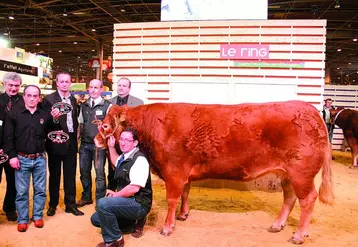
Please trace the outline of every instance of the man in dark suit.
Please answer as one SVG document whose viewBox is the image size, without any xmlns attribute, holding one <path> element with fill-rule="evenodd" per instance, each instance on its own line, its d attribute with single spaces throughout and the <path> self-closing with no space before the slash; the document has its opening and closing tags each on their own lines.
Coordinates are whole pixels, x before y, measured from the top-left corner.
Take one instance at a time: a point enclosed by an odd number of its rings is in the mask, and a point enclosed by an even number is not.
<svg viewBox="0 0 358 247">
<path fill-rule="evenodd" d="M 4 75 L 3 80 L 4 85 L 5 83 L 5 93 L 0 95 L 0 100 L 3 110 L 3 114 L 4 120 L 8 112 L 13 110 L 18 107 L 24 105 L 23 97 L 18 93 L 22 83 L 22 79 L 20 75 L 14 72 L 9 72 Z M 15 178 L 15 170 L 10 166 L 8 162 L 6 162 L 0 166 L 1 171 L 3 166 L 5 172 L 7 185 L 6 188 L 6 192 L 4 200 L 3 209 L 6 214 L 7 219 L 10 221 L 17 221 L 17 216 L 15 204 L 16 195 Z M 2 120 L 1 125 L 1 135 L 3 135 L 3 127 L 4 123 Z"/>
<path fill-rule="evenodd" d="M 117 84 L 117 93 L 118 95 L 108 100 L 114 105 L 116 104 L 120 106 L 125 105 L 129 107 L 135 107 L 144 104 L 143 100 L 140 99 L 129 94 L 131 89 L 131 82 L 128 78 L 124 77 L 123 77 L 121 78 L 120 78 Z M 113 190 L 115 185 L 114 180 L 114 171 L 115 171 L 111 163 L 110 159 L 108 159 L 108 188 Z M 117 152 L 121 154 L 121 152 L 117 144 L 116 148 Z"/>
<path fill-rule="evenodd" d="M 58 102 L 62 102 L 70 104 L 72 107 L 72 111 L 59 117 L 59 123 L 62 131 L 69 135 L 69 139 L 66 143 L 59 144 L 48 141 L 46 144 L 46 150 L 48 153 L 49 179 L 49 190 L 50 196 L 49 207 L 47 213 L 48 216 L 53 216 L 56 212 L 56 208 L 59 202 L 59 195 L 61 172 L 61 164 L 63 165 L 64 189 L 65 195 L 64 200 L 66 208 L 65 213 L 71 213 L 77 216 L 84 215 L 84 213 L 77 209 L 76 202 L 76 178 L 77 156 L 78 147 L 77 145 L 78 113 L 75 97 L 70 94 L 71 76 L 68 72 L 62 72 L 56 75 L 56 81 L 57 91 L 45 97 L 43 101 L 43 106 L 49 111 L 51 111 L 53 105 Z"/>
</svg>

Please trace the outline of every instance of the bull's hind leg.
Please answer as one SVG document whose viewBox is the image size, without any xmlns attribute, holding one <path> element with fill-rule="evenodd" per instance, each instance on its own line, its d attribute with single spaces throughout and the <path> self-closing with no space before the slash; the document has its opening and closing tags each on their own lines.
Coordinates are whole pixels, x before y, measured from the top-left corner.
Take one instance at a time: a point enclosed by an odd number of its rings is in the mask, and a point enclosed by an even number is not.
<svg viewBox="0 0 358 247">
<path fill-rule="evenodd" d="M 177 220 L 185 221 L 188 218 L 189 214 L 189 206 L 188 199 L 190 188 L 190 182 L 188 182 L 185 186 L 181 198 L 182 201 L 181 208 L 179 215 L 177 216 Z"/>
<path fill-rule="evenodd" d="M 281 182 L 281 184 L 283 192 L 283 205 L 279 214 L 277 218 L 272 225 L 268 230 L 270 232 L 279 232 L 284 229 L 285 226 L 289 215 L 296 201 L 297 197 L 294 192 L 291 182 L 291 181 L 286 178 L 284 178 Z"/>
<path fill-rule="evenodd" d="M 314 206 L 317 196 L 317 192 L 312 179 L 309 183 L 304 183 L 304 181 L 298 181 L 298 184 L 293 183 L 293 187 L 299 199 L 299 203 L 301 208 L 300 220 L 299 225 L 297 230 L 289 241 L 290 242 L 296 244 L 301 244 L 304 242 L 304 238 L 309 236 L 308 230 L 311 220 L 312 214 Z"/>
<path fill-rule="evenodd" d="M 161 232 L 162 235 L 169 236 L 172 232 L 174 228 L 175 224 L 175 214 L 177 205 L 182 194 L 184 189 L 184 182 L 170 180 L 172 181 L 167 181 L 165 182 L 166 188 L 167 201 L 168 205 L 168 210 L 166 219 L 162 229 Z"/>
<path fill-rule="evenodd" d="M 352 161 L 352 166 L 351 164 L 350 168 L 356 168 L 358 167 L 357 162 L 358 149 L 358 145 L 356 139 L 352 137 L 348 137 L 347 140 L 348 143 L 351 149 Z"/>
</svg>

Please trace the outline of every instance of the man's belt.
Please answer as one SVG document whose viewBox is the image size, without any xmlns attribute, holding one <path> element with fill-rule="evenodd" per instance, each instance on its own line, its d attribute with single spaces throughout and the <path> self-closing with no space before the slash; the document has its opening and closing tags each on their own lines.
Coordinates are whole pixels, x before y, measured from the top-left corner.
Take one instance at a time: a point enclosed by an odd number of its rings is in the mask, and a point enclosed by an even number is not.
<svg viewBox="0 0 358 247">
<path fill-rule="evenodd" d="M 39 158 L 40 157 L 44 157 L 45 155 L 43 152 L 41 153 L 27 154 L 19 152 L 17 154 L 23 157 L 34 160 L 35 159 Z"/>
</svg>

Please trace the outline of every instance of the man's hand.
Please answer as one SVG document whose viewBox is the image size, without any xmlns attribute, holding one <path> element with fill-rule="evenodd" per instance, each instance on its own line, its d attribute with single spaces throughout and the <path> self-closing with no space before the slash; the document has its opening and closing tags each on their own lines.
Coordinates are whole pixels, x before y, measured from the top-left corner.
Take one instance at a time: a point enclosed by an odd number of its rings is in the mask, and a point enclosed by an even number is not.
<svg viewBox="0 0 358 247">
<path fill-rule="evenodd" d="M 58 121 L 58 119 L 61 115 L 60 110 L 56 108 L 52 108 L 51 112 L 52 118 L 53 116 L 54 121 Z"/>
<path fill-rule="evenodd" d="M 110 135 L 108 139 L 108 143 L 107 141 L 108 145 L 108 147 L 112 147 L 111 148 L 115 147 L 115 137 L 112 135 Z"/>
<path fill-rule="evenodd" d="M 11 158 L 9 162 L 10 166 L 17 170 L 20 168 L 20 163 L 17 157 L 13 157 L 15 158 Z"/>
<path fill-rule="evenodd" d="M 0 148 L 0 154 L 3 154 L 4 153 L 2 148 L 1 150 Z"/>
<path fill-rule="evenodd" d="M 106 194 L 107 197 L 116 197 L 116 192 L 113 191 L 109 189 L 107 189 Z"/>
</svg>

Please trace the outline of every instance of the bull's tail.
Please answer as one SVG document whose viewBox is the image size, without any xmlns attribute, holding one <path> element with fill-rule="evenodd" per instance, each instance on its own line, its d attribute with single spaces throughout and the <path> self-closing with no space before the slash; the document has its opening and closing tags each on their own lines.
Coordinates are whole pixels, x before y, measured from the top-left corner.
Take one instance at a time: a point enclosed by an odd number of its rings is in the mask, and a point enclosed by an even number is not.
<svg viewBox="0 0 358 247">
<path fill-rule="evenodd" d="M 333 205 L 334 199 L 333 186 L 333 182 L 331 164 L 332 157 L 331 153 L 331 149 L 330 145 L 326 145 L 328 146 L 324 163 L 322 169 L 322 182 L 319 189 L 319 200 L 323 203 L 331 205 Z"/>
</svg>

